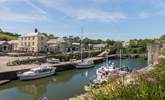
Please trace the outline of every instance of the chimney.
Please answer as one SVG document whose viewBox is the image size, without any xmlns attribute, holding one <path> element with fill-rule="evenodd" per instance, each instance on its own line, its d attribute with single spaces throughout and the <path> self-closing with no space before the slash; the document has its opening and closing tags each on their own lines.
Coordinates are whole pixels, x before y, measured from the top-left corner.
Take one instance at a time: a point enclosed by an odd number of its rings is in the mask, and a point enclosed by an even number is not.
<svg viewBox="0 0 165 100">
<path fill-rule="evenodd" d="M 35 27 L 34 32 L 37 33 L 38 31 L 37 27 L 36 29 Z"/>
</svg>

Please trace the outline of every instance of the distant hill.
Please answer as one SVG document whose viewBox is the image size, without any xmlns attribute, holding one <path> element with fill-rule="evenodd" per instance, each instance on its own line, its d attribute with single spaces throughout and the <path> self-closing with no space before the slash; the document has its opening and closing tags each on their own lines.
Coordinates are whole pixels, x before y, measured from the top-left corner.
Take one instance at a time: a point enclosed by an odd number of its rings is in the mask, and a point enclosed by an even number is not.
<svg viewBox="0 0 165 100">
<path fill-rule="evenodd" d="M 8 32 L 4 32 L 0 31 L 0 41 L 5 41 L 3 40 L 9 41 L 10 40 L 14 40 L 18 39 L 18 38 L 20 35 L 13 33 Z"/>
</svg>

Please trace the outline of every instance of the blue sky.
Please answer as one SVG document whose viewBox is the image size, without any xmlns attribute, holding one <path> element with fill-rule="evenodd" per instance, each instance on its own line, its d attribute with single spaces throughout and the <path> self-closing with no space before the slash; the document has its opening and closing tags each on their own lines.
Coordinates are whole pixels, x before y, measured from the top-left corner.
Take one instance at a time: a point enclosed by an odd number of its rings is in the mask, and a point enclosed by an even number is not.
<svg viewBox="0 0 165 100">
<path fill-rule="evenodd" d="M 22 34 L 33 31 L 35 27 L 39 29 L 39 31 L 43 32 L 52 33 L 57 36 L 67 36 L 71 35 L 78 36 L 80 35 L 81 27 L 84 27 L 84 36 L 91 38 L 109 39 L 122 40 L 127 40 L 133 38 L 156 38 L 165 33 L 165 0 L 0 0 L 0 27 L 5 31 L 16 32 Z"/>
</svg>

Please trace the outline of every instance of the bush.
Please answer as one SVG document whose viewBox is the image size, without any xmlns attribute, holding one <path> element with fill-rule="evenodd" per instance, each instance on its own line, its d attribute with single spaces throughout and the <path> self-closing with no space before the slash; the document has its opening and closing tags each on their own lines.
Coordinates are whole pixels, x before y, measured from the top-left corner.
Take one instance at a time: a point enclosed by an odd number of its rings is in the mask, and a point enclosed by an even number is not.
<svg viewBox="0 0 165 100">
<path fill-rule="evenodd" d="M 14 66 L 24 64 L 28 64 L 38 62 L 45 62 L 47 58 L 48 57 L 44 57 L 40 58 L 36 58 L 30 59 L 29 58 L 21 60 L 17 60 L 10 62 L 7 63 L 8 66 Z"/>
<path fill-rule="evenodd" d="M 164 55 L 165 55 L 165 47 L 162 47 L 160 51 L 161 54 Z"/>
</svg>

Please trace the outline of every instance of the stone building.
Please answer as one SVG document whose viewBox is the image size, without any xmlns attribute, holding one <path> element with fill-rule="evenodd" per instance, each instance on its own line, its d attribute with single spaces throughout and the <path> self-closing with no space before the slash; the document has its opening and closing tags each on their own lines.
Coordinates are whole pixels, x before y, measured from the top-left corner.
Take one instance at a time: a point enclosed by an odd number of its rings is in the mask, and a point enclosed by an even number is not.
<svg viewBox="0 0 165 100">
<path fill-rule="evenodd" d="M 23 36 L 19 37 L 19 41 L 18 39 L 19 43 L 18 45 L 19 51 L 32 52 L 46 52 L 47 50 L 47 45 L 48 37 L 43 34 L 39 32 L 35 29 L 35 32 L 29 33 L 25 35 L 21 35 Z"/>
<path fill-rule="evenodd" d="M 47 42 L 48 48 L 48 52 L 56 53 L 61 52 L 66 52 L 66 51 L 68 47 L 68 43 L 62 38 L 59 38 L 55 39 L 51 39 Z"/>
<path fill-rule="evenodd" d="M 50 39 L 47 43 L 48 46 L 47 51 L 51 53 L 55 53 L 59 52 L 59 47 L 57 43 L 57 40 L 55 39 Z"/>
<path fill-rule="evenodd" d="M 160 49 L 162 45 L 161 43 L 150 43 L 146 45 L 148 46 L 147 47 L 148 55 L 147 53 L 148 57 L 147 56 L 148 60 L 148 65 L 151 65 L 155 63 L 156 60 L 157 62 L 158 57 L 160 54 Z"/>
<path fill-rule="evenodd" d="M 19 41 L 17 40 L 12 40 L 8 42 L 11 46 L 11 52 L 19 51 L 18 44 L 19 46 Z"/>
<path fill-rule="evenodd" d="M 94 44 L 93 47 L 94 50 L 100 50 L 100 51 L 104 49 L 106 46 L 106 44 Z"/>
<path fill-rule="evenodd" d="M 0 52 L 7 52 L 11 51 L 11 45 L 6 41 L 0 41 Z"/>
<path fill-rule="evenodd" d="M 79 43 L 72 43 L 70 47 L 71 51 L 80 51 L 81 49 L 81 44 Z"/>
<path fill-rule="evenodd" d="M 66 51 L 68 47 L 68 43 L 63 39 L 65 38 L 58 38 L 57 41 L 59 45 L 59 51 L 62 52 L 66 52 Z"/>
</svg>

